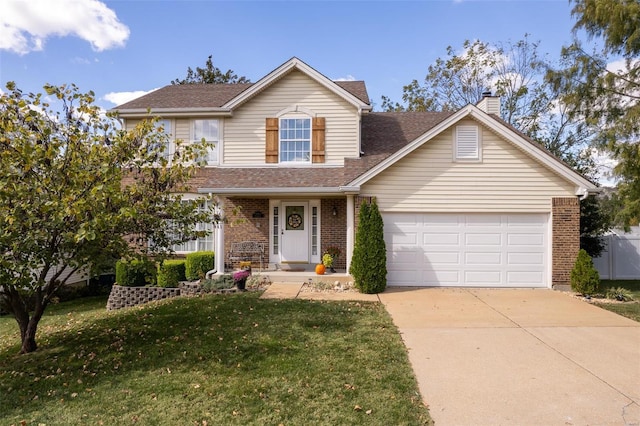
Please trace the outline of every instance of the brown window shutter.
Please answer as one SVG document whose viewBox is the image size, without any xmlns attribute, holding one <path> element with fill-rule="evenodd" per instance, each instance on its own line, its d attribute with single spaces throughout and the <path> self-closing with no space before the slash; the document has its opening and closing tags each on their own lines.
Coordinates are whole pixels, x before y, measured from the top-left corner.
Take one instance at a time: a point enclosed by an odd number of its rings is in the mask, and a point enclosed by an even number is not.
<svg viewBox="0 0 640 426">
<path fill-rule="evenodd" d="M 278 134 L 279 118 L 266 118 L 266 139 L 265 162 L 268 163 L 278 163 L 279 151 L 278 147 L 279 143 L 278 144 L 279 139 Z"/>
<path fill-rule="evenodd" d="M 312 133 L 312 163 L 325 163 L 325 117 L 317 117 L 313 118 Z"/>
</svg>

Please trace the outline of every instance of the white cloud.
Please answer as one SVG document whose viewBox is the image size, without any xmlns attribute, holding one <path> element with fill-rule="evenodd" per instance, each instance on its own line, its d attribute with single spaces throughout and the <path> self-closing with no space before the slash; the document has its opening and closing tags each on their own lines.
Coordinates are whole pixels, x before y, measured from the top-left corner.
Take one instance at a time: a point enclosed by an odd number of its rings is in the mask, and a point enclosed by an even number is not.
<svg viewBox="0 0 640 426">
<path fill-rule="evenodd" d="M 100 51 L 124 45 L 130 34 L 129 28 L 119 21 L 114 11 L 98 0 L 3 0 L 0 16 L 0 49 L 12 51 L 21 55 L 34 51 L 42 50 L 48 37 L 73 35 L 89 42 L 95 51 Z"/>
<path fill-rule="evenodd" d="M 341 77 L 334 80 L 336 81 L 356 81 L 356 78 L 353 76 L 349 74 L 345 77 Z"/>
<path fill-rule="evenodd" d="M 148 91 L 141 91 L 119 92 L 111 92 L 106 94 L 103 99 L 112 103 L 116 105 L 120 105 L 147 94 L 158 89 L 159 88 L 155 88 Z"/>
</svg>

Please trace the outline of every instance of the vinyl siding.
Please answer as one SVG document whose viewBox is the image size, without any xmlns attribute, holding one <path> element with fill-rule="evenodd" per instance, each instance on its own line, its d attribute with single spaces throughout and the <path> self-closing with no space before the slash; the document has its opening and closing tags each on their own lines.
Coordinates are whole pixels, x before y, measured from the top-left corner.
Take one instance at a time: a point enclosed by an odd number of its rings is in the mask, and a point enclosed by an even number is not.
<svg viewBox="0 0 640 426">
<path fill-rule="evenodd" d="M 482 162 L 453 162 L 453 147 L 454 127 L 446 130 L 362 186 L 361 191 L 362 195 L 376 196 L 381 211 L 409 212 L 413 211 L 436 212 L 551 212 L 551 197 L 575 196 L 575 187 L 507 141 L 482 126 L 481 135 Z M 468 125 L 480 125 L 471 120 L 466 120 L 457 124 Z"/>
<path fill-rule="evenodd" d="M 306 108 L 326 119 L 325 156 L 325 165 L 343 165 L 345 157 L 358 157 L 359 118 L 356 108 L 305 75 L 297 71 L 293 71 L 236 110 L 232 118 L 225 120 L 223 143 L 223 164 L 229 166 L 265 166 L 265 118 L 274 116 L 287 107 L 297 106 Z"/>
</svg>

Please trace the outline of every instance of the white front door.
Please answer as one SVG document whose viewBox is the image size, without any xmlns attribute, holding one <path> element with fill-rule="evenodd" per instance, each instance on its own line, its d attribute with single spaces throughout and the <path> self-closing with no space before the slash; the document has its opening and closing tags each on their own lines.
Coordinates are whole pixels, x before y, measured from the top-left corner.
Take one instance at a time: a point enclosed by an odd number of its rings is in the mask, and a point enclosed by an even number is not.
<svg viewBox="0 0 640 426">
<path fill-rule="evenodd" d="M 309 237 L 308 202 L 283 202 L 280 228 L 281 230 L 281 263 L 309 263 Z"/>
</svg>

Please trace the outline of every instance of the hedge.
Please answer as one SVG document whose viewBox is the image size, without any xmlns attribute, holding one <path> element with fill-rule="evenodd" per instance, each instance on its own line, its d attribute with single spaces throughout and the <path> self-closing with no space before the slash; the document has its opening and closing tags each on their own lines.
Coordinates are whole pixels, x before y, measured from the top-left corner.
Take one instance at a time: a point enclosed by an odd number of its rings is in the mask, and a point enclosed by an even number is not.
<svg viewBox="0 0 640 426">
<path fill-rule="evenodd" d="M 186 256 L 185 269 L 186 280 L 192 281 L 204 278 L 206 273 L 214 268 L 215 261 L 214 252 L 212 251 L 200 251 L 198 252 L 190 253 Z"/>
<path fill-rule="evenodd" d="M 118 285 L 132 287 L 138 286 L 155 285 L 156 283 L 157 269 L 154 263 L 147 259 L 134 259 L 129 261 L 123 260 L 116 262 L 116 282 Z"/>
<path fill-rule="evenodd" d="M 185 266 L 186 261 L 183 259 L 173 259 L 171 260 L 164 260 L 158 267 L 157 285 L 160 287 L 178 287 L 180 281 L 186 281 Z"/>
</svg>

